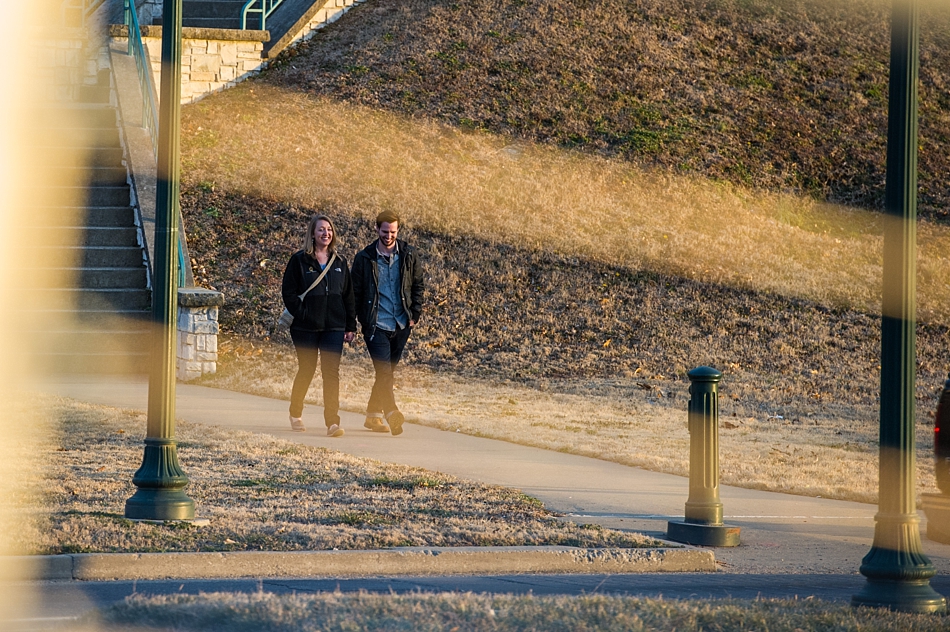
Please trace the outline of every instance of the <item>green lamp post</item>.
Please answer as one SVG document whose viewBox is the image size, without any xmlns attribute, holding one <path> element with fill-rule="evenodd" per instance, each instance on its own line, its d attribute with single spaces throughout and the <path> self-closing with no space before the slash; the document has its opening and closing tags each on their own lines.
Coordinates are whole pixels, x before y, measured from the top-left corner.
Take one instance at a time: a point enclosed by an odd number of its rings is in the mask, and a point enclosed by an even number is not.
<svg viewBox="0 0 950 632">
<path fill-rule="evenodd" d="M 852 598 L 852 605 L 878 607 L 907 612 L 945 612 L 947 601 L 929 585 L 936 570 L 922 550 L 915 497 L 915 299 L 916 247 L 917 147 L 918 14 L 917 0 L 894 0 L 892 12 L 886 188 L 886 226 L 884 238 L 879 479 L 879 505 L 872 548 L 864 558 L 859 571 L 867 578 L 864 588 Z"/>
<path fill-rule="evenodd" d="M 151 520 L 192 520 L 195 515 L 195 503 L 182 491 L 189 482 L 178 461 L 175 433 L 175 411 L 176 335 L 178 270 L 180 163 L 180 96 L 181 92 L 182 0 L 163 0 L 162 65 L 160 95 L 158 169 L 152 311 L 153 322 L 148 404 L 147 434 L 142 465 L 132 478 L 139 490 L 126 501 L 125 516 L 130 519 Z"/>
</svg>

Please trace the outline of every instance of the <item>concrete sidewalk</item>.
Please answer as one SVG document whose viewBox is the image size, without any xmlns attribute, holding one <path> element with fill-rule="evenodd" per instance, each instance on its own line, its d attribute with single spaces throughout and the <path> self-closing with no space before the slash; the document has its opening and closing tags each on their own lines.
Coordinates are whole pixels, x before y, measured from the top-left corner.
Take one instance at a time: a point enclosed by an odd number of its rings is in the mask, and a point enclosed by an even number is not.
<svg viewBox="0 0 950 632">
<path fill-rule="evenodd" d="M 641 532 L 663 538 L 668 519 L 681 519 L 688 494 L 688 479 L 608 462 L 408 424 L 402 437 L 371 433 L 362 428 L 362 415 L 342 412 L 345 437 L 333 439 L 324 434 L 318 407 L 308 406 L 305 416 L 313 430 L 303 433 L 292 433 L 287 422 L 287 402 L 180 383 L 177 388 L 177 415 L 180 419 L 278 436 L 301 444 L 331 448 L 357 456 L 427 468 L 482 482 L 518 488 L 544 502 L 546 506 L 576 521 Z M 742 546 L 732 549 L 715 549 L 719 570 L 731 573 L 780 574 L 857 574 L 863 556 L 868 552 L 873 538 L 875 505 L 797 496 L 723 486 L 721 491 L 726 523 L 742 527 Z M 47 380 L 40 390 L 88 402 L 145 411 L 147 400 L 147 382 L 144 378 L 72 376 Z M 924 549 L 941 575 L 950 573 L 950 546 L 923 539 Z M 926 524 L 921 514 L 923 535 Z"/>
</svg>

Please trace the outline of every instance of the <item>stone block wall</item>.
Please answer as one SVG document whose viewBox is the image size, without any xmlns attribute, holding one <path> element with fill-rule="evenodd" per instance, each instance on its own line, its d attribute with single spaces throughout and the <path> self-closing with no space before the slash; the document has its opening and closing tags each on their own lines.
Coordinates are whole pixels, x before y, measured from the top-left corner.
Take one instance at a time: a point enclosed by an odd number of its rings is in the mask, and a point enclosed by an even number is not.
<svg viewBox="0 0 950 632">
<path fill-rule="evenodd" d="M 261 71 L 267 62 L 264 56 L 264 44 L 271 37 L 267 31 L 192 28 L 184 26 L 182 46 L 182 78 L 181 99 L 183 104 L 191 103 L 213 93 L 227 88 Z M 340 18 L 349 9 L 368 0 L 328 0 L 325 4 L 313 11 L 311 17 L 299 23 L 304 25 L 277 41 L 270 54 L 271 58 L 288 46 L 313 37 L 318 30 Z M 148 11 L 150 18 L 160 16 L 160 5 L 146 2 L 140 5 L 139 15 L 142 22 L 142 39 L 151 63 L 156 89 L 160 86 L 161 62 L 161 26 L 146 26 L 143 14 Z M 113 25 L 110 31 L 116 46 L 127 45 L 127 28 L 121 25 Z"/>
<path fill-rule="evenodd" d="M 232 86 L 260 71 L 264 64 L 263 55 L 263 41 L 258 40 L 182 38 L 182 86 L 181 99 L 183 104 L 193 102 L 205 96 Z M 161 38 L 148 37 L 142 39 L 148 51 L 157 85 L 160 85 L 161 63 Z M 231 31 L 239 34 L 243 31 Z"/>
<path fill-rule="evenodd" d="M 65 36 L 35 41 L 35 48 L 37 76 L 33 86 L 42 87 L 43 94 L 35 95 L 40 99 L 59 102 L 79 101 L 81 85 L 95 85 L 99 77 L 99 71 L 109 67 L 108 50 L 91 42 L 79 32 L 75 37 Z"/>
<path fill-rule="evenodd" d="M 187 381 L 198 378 L 202 375 L 215 373 L 217 359 L 218 309 L 225 301 L 222 293 L 201 288 L 181 288 L 178 293 L 179 303 L 177 329 L 176 375 L 178 380 Z"/>
<path fill-rule="evenodd" d="M 181 99 L 182 104 L 194 102 L 207 95 L 230 87 L 260 71 L 264 67 L 263 46 L 270 36 L 266 31 L 247 31 L 224 29 L 183 28 L 182 49 L 182 76 Z M 161 84 L 161 64 L 162 28 L 158 26 L 142 26 L 142 40 L 150 61 L 156 92 Z M 113 25 L 110 30 L 114 46 L 120 47 L 127 46 L 128 27 L 122 25 Z"/>
</svg>

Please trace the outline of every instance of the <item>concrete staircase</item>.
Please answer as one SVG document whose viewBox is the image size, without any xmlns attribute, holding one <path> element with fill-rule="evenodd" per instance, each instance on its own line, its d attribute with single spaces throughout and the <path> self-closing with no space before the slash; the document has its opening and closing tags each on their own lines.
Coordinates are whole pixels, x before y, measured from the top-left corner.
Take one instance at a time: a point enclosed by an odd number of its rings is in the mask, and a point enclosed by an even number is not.
<svg viewBox="0 0 950 632">
<path fill-rule="evenodd" d="M 40 369 L 61 372 L 144 372 L 147 368 L 147 332 L 150 314 L 148 270 L 135 218 L 115 107 L 108 104 L 108 91 L 89 89 L 84 96 L 98 102 L 54 105 L 46 115 L 48 133 L 41 141 L 40 154 L 46 156 L 44 192 L 34 200 L 30 223 L 36 230 L 36 256 L 25 276 L 29 282 L 36 337 L 36 356 Z"/>
<path fill-rule="evenodd" d="M 284 0 L 267 19 L 265 25 L 270 35 L 270 41 L 264 44 L 264 58 L 273 57 L 291 43 L 291 37 L 304 26 L 317 10 L 326 5 L 326 0 Z M 182 9 L 182 22 L 184 27 L 216 29 L 241 29 L 241 13 L 246 0 L 183 0 Z M 260 29 L 260 13 L 248 13 L 247 29 Z M 152 24 L 161 25 L 161 18 L 154 19 Z"/>
<path fill-rule="evenodd" d="M 241 12 L 246 0 L 183 0 L 182 9 L 182 18 L 183 26 L 201 28 L 230 29 L 241 29 Z M 248 28 L 253 29 L 259 28 L 260 14 L 249 14 Z"/>
</svg>

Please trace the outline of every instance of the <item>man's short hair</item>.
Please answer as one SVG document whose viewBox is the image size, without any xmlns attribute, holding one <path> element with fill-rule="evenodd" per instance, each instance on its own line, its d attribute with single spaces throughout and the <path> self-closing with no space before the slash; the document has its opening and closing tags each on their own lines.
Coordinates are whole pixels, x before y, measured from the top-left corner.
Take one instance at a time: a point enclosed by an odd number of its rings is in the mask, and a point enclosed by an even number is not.
<svg viewBox="0 0 950 632">
<path fill-rule="evenodd" d="M 379 229 L 383 223 L 402 223 L 397 213 L 393 211 L 383 211 L 377 215 L 376 220 L 376 225 Z"/>
</svg>

